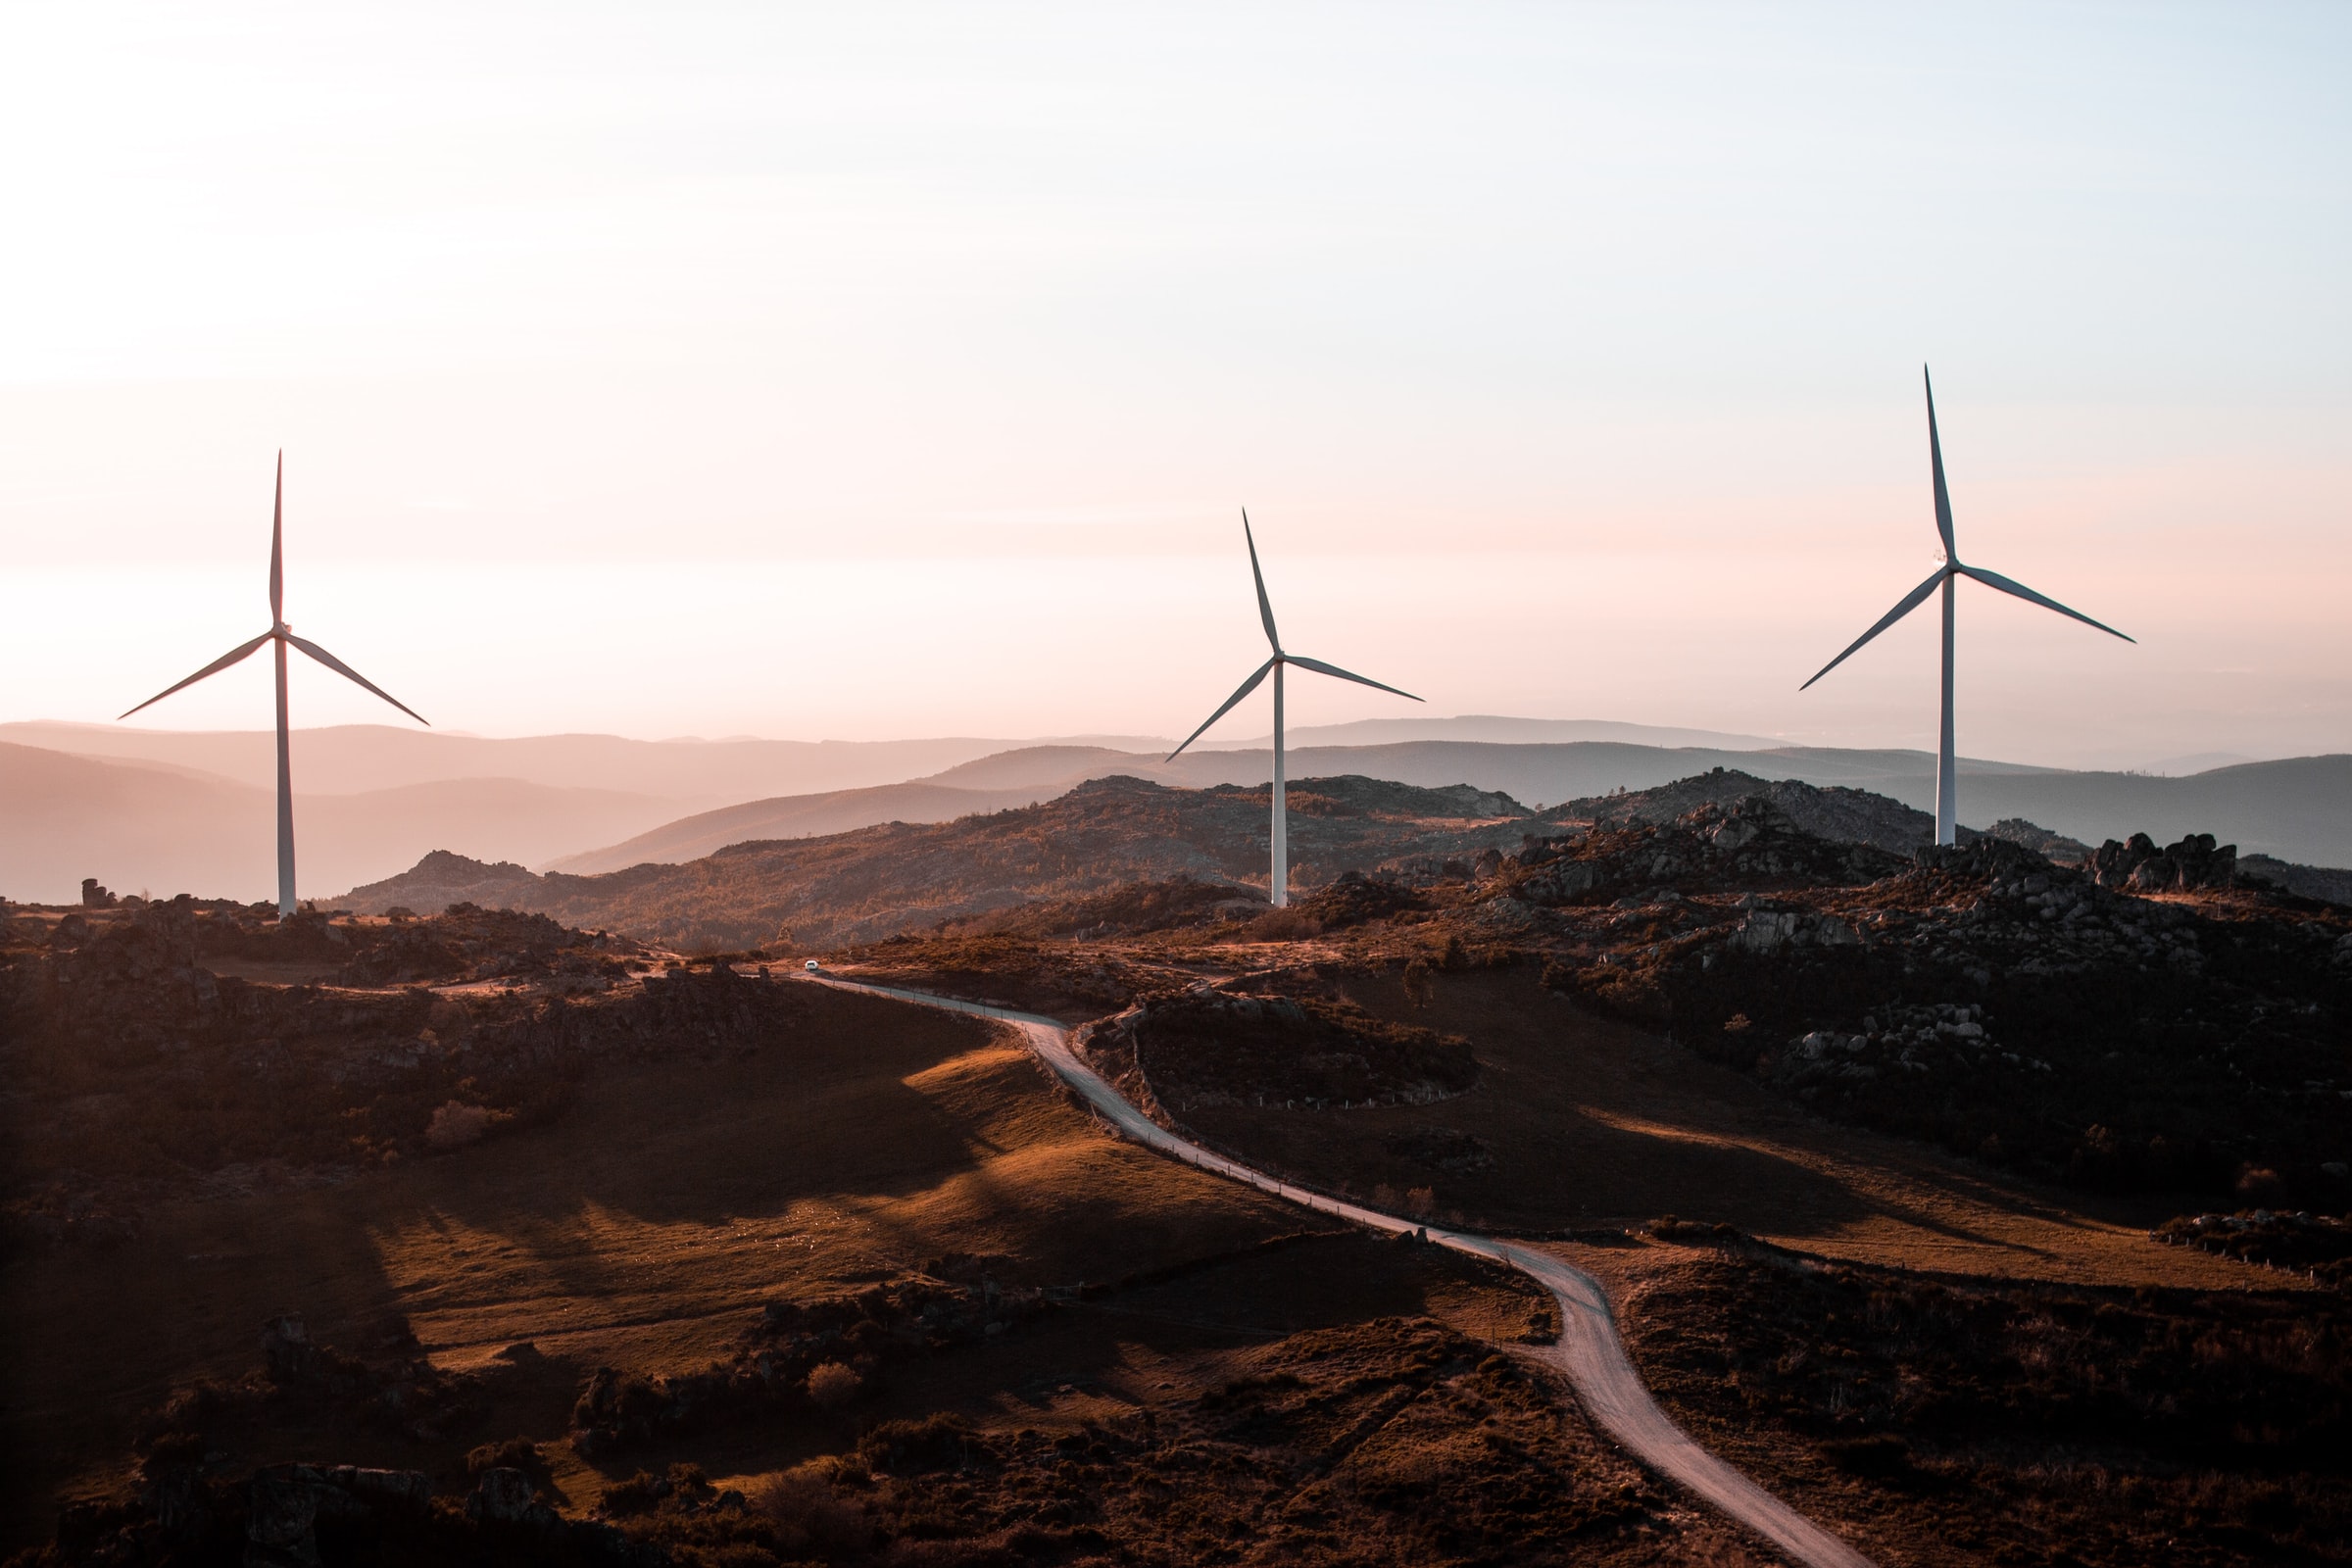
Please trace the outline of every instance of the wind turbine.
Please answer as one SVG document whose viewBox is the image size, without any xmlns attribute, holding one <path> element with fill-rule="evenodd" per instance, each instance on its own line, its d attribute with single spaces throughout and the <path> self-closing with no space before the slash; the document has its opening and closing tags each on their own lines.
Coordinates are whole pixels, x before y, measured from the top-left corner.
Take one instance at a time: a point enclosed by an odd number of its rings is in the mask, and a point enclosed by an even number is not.
<svg viewBox="0 0 2352 1568">
<path fill-rule="evenodd" d="M 297 908 L 291 787 L 287 683 L 287 649 L 289 645 L 387 702 L 420 723 L 427 722 L 318 645 L 294 634 L 282 615 L 282 449 L 278 455 L 269 593 L 272 621 L 270 629 L 120 716 L 125 719 L 155 703 L 245 660 L 267 643 L 274 644 L 276 711 L 278 911 L 281 919 L 293 914 Z"/>
<path fill-rule="evenodd" d="M 1940 589 L 1942 627 L 1941 654 L 1941 719 L 1936 780 L 1936 844 L 1947 846 L 1956 843 L 1956 765 L 1954 732 L 1954 666 L 1955 580 L 1963 576 L 2065 615 L 2129 642 L 2135 640 L 1996 572 L 1962 564 L 1956 556 L 1953 521 L 1940 453 L 1931 380 L 1923 367 L 1930 433 L 1935 514 L 1943 551 L 1938 569 L 1799 689 L 1804 690 Z"/>
<path fill-rule="evenodd" d="M 1421 698 L 1310 658 L 1285 653 L 1281 647 L 1245 508 L 1243 519 L 1262 623 L 1272 654 L 1210 717 L 1166 758 L 1171 760 L 1273 674 L 1273 748 L 1270 904 L 1277 907 L 1287 906 L 1287 820 L 1284 763 L 1284 667 L 1291 664 L 1421 702 Z"/>
</svg>

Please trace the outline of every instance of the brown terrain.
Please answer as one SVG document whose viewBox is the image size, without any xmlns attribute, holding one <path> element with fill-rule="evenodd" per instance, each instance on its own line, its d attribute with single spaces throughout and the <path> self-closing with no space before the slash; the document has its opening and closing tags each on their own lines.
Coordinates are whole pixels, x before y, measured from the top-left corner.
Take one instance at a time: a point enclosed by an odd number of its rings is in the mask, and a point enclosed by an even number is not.
<svg viewBox="0 0 2352 1568">
<path fill-rule="evenodd" d="M 937 823 L 895 823 L 819 838 L 746 842 L 683 864 L 649 863 L 604 875 L 533 874 L 514 864 L 484 866 L 456 856 L 431 857 L 405 875 L 355 890 L 341 902 L 365 913 L 401 904 L 422 910 L 460 899 L 542 911 L 574 925 L 623 929 L 686 949 L 711 952 L 772 944 L 825 947 L 980 915 L 1044 900 L 1079 898 L 1136 882 L 1183 877 L 1230 884 L 1234 898 L 1249 898 L 1248 877 L 1265 875 L 1268 792 L 1228 786 L 1194 792 L 1114 776 L 1091 781 L 1046 804 Z M 1518 843 L 1529 811 L 1508 797 L 1468 788 L 1429 789 L 1349 778 L 1300 781 L 1290 789 L 1293 853 L 1301 886 L 1328 880 L 1347 868 L 1411 853 L 1456 856 Z"/>
<path fill-rule="evenodd" d="M 1896 853 L 1894 803 L 1739 794 L 1715 774 L 1643 804 L 1613 796 L 1537 816 L 1492 799 L 1325 780 L 1293 821 L 1313 892 L 1271 911 L 1214 834 L 1263 830 L 1262 795 L 1104 782 L 1094 817 L 1054 829 L 1139 876 L 1092 871 L 1032 813 L 860 835 L 875 865 L 828 841 L 745 846 L 716 905 L 791 887 L 839 939 L 776 941 L 783 912 L 732 954 L 673 957 L 685 883 L 612 894 L 596 918 L 439 905 L 274 922 L 233 904 L 15 909 L 5 924 L 7 1258 L 0 1262 L 9 1547 L 70 1561 L 1769 1562 L 1772 1553 L 1632 1465 L 1511 1348 L 1557 1331 L 1544 1292 L 1435 1248 L 1369 1238 L 1108 1138 L 989 1023 L 789 980 L 807 952 L 854 974 L 1049 1012 L 1152 1115 L 1266 1171 L 1382 1207 L 1541 1241 L 1609 1282 L 1635 1359 L 1670 1411 L 1712 1447 L 1885 1563 L 2343 1561 L 2347 1536 L 2345 1232 L 2352 910 L 2251 884 L 2210 841 L 2057 846 L 2015 823 L 1952 852 Z"/>
<path fill-rule="evenodd" d="M 934 1561 L 1065 1560 L 1116 1536 L 1149 1561 L 1225 1553 L 1243 1517 L 1268 1548 L 1403 1563 L 1570 1539 L 1602 1561 L 1659 1562 L 1694 1548 L 1742 1560 L 1726 1531 L 1647 1485 L 1494 1347 L 1547 1331 L 1541 1294 L 1433 1249 L 1371 1242 L 1102 1137 L 1014 1047 L 982 1024 L 719 966 L 664 970 L 576 932 L 533 948 L 546 922 L 466 912 L 420 922 L 263 925 L 239 909 L 18 914 L 51 942 L 13 954 L 11 1187 L 19 1200 L 0 1311 L 8 1344 L 9 1535 L 74 1560 L 237 1560 L 248 1542 L 286 1535 L 334 1560 L 862 1560 L 919 1543 Z M 279 945 L 311 951 L 309 981 L 233 981 L 193 960 L 213 950 Z M 57 992 L 112 974 L 111 1062 Z M 93 1094 L 89 1074 L 145 1066 L 151 1080 Z M 507 1518 L 497 1489 L 508 1472 L 530 1478 Z M 564 1089 L 536 1106 L 521 1092 L 545 1075 Z M 287 1151 L 253 1161 L 247 1136 Z M 410 1490 L 457 1499 L 412 1508 Z"/>
<path fill-rule="evenodd" d="M 816 837 L 749 839 L 695 858 L 582 875 L 434 853 L 401 875 L 357 888 L 334 903 L 366 914 L 396 906 L 434 910 L 457 901 L 537 911 L 579 927 L 620 929 L 693 953 L 787 944 L 822 949 L 950 924 L 969 928 L 1032 921 L 1041 905 L 1064 911 L 1088 898 L 1122 898 L 1131 886 L 1179 880 L 1226 888 L 1233 899 L 1264 899 L 1269 796 L 1264 786 L 1182 789 L 1132 777 L 1096 778 L 1039 804 L 935 821 L 896 822 Z M 1518 852 L 1527 838 L 1641 822 L 1667 823 L 1698 807 L 1765 799 L 1805 834 L 1907 856 L 1933 838 L 1929 814 L 1864 790 L 1767 780 L 1723 767 L 1645 791 L 1580 799 L 1538 812 L 1501 794 L 1468 787 L 1425 788 L 1355 776 L 1298 779 L 1290 785 L 1292 888 L 1312 891 L 1349 871 L 1389 873 L 1422 883 L 1466 876 L 1481 854 Z M 2352 899 L 2352 874 L 2248 856 L 2245 869 L 2307 897 Z M 2082 859 L 2087 847 L 2016 818 L 1962 838 L 1998 837 L 2068 864 Z"/>
</svg>

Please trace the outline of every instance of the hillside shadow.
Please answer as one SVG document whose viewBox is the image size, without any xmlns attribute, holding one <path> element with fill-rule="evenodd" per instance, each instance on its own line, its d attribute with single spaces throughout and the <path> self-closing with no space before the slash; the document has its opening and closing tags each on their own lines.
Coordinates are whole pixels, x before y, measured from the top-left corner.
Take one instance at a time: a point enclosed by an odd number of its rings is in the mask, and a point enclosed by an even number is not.
<svg viewBox="0 0 2352 1568">
<path fill-rule="evenodd" d="M 1307 1179 L 1355 1190 L 1431 1188 L 1438 1212 L 1495 1227 L 1539 1231 L 1625 1225 L 1670 1214 L 1806 1244 L 1847 1245 L 1862 1234 L 1898 1250 L 1906 1237 L 1938 1265 L 2029 1270 L 2062 1259 L 2080 1266 L 2084 1245 L 2112 1249 L 2120 1229 L 2145 1225 L 2094 1198 L 2043 1193 L 1897 1139 L 1832 1125 L 1670 1043 L 1591 1013 L 1541 988 L 1528 971 L 1442 974 L 1429 1006 L 1414 1008 L 1394 975 L 1349 979 L 1342 989 L 1376 1014 L 1469 1037 L 1481 1061 L 1481 1080 L 1466 1094 L 1429 1105 L 1313 1113 L 1223 1107 L 1191 1116 L 1211 1139 Z M 1447 1165 L 1409 1158 L 1418 1135 L 1423 1148 L 1476 1144 L 1476 1156 Z"/>
<path fill-rule="evenodd" d="M 74 1245 L 13 1259 L 0 1276 L 0 1438 L 16 1456 L 0 1494 L 11 1542 L 47 1533 L 54 1488 L 87 1464 L 113 1462 L 125 1451 L 141 1414 L 197 1378 L 233 1383 L 259 1371 L 261 1323 L 281 1311 L 302 1312 L 316 1341 L 374 1356 L 392 1319 L 414 1319 L 427 1338 L 494 1346 L 599 1322 L 746 1311 L 744 1217 L 773 1220 L 808 1203 L 888 1208 L 994 1158 L 991 1141 L 939 1098 L 906 1082 L 957 1056 L 998 1048 L 989 1025 L 933 1011 L 813 989 L 807 1021 L 781 1044 L 747 1054 L 613 1063 L 591 1070 L 577 1100 L 550 1124 L 366 1174 L 339 1187 L 167 1204 L 148 1213 L 136 1238 L 113 1250 Z M 780 1237 L 760 1237 L 760 1281 L 790 1273 Z M 731 1256 L 697 1255 L 725 1238 Z"/>
</svg>

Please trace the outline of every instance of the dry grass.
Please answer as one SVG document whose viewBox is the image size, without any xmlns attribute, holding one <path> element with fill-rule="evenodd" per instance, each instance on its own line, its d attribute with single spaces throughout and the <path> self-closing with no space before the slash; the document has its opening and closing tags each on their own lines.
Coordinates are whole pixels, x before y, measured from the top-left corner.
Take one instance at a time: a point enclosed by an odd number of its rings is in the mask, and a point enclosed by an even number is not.
<svg viewBox="0 0 2352 1568">
<path fill-rule="evenodd" d="M 288 1458 L 426 1469 L 448 1496 L 493 1466 L 523 1470 L 569 1518 L 606 1506 L 634 1532 L 750 1563 L 810 1549 L 855 1562 L 879 1545 L 960 1540 L 1122 1540 L 1148 1559 L 1192 1561 L 1262 1519 L 1265 1553 L 1401 1562 L 1481 1559 L 1511 1542 L 1574 1541 L 1594 1561 L 1658 1562 L 1722 1536 L 1651 1493 L 1541 1386 L 1517 1375 L 1489 1348 L 1554 1332 L 1548 1301 L 1522 1282 L 1434 1249 L 1307 1230 L 1298 1212 L 1103 1137 L 1013 1044 L 977 1021 L 809 987 L 812 1015 L 785 1043 L 752 1054 L 599 1067 L 563 1119 L 323 1190 L 165 1207 L 137 1241 L 114 1252 L 65 1249 L 20 1261 L 0 1283 L 8 1447 L 7 1544 L 44 1537 L 61 1500 L 123 1498 L 136 1489 L 129 1441 L 174 1387 L 250 1376 L 262 1318 L 300 1307 L 318 1343 L 387 1366 L 402 1333 L 463 1391 L 461 1418 L 421 1438 L 317 1396 L 181 1400 L 170 1450 L 224 1451 L 223 1480 Z M 1062 1304 L 975 1343 L 827 1367 L 772 1412 L 659 1437 L 592 1464 L 565 1441 L 576 1396 L 595 1368 L 652 1385 L 758 1348 L 762 1302 L 839 1296 L 943 1257 L 977 1252 L 1004 1284 L 1059 1286 Z M 920 1455 L 940 1421 L 963 1422 L 987 1474 L 941 1471 Z M 725 1487 L 753 1497 L 723 1528 L 700 1512 Z M 243 1493 L 222 1484 L 211 1495 L 232 1510 Z"/>
<path fill-rule="evenodd" d="M 43 1534 L 60 1495 L 121 1494 L 139 1415 L 193 1379 L 247 1376 L 264 1317 L 298 1308 L 319 1342 L 379 1357 L 406 1333 L 449 1375 L 479 1374 L 471 1425 L 420 1440 L 289 1407 L 235 1431 L 231 1468 L 295 1456 L 421 1468 L 462 1489 L 470 1450 L 537 1453 L 550 1502 L 576 1517 L 608 1495 L 635 1499 L 632 1528 L 695 1536 L 656 1477 L 757 1494 L 764 1543 L 711 1539 L 710 1551 L 837 1539 L 847 1509 L 889 1540 L 951 1539 L 998 1549 L 1024 1528 L 1079 1552 L 1090 1529 L 1174 1560 L 1462 1560 L 1552 1550 L 1578 1560 L 1742 1560 L 1742 1548 L 1634 1479 L 1543 1393 L 1502 1398 L 1462 1336 L 1508 1343 L 1543 1329 L 1548 1309 L 1525 1288 L 1418 1250 L 1339 1235 L 1296 1240 L 1298 1212 L 1103 1138 L 1016 1046 L 983 1023 L 842 993 L 801 987 L 810 1011 L 792 1032 L 746 1054 L 604 1062 L 557 1119 L 319 1190 L 158 1208 L 128 1246 L 27 1256 L 0 1276 L 0 1442 L 32 1459 L 9 1471 L 4 1546 Z M 1596 1230 L 1673 1213 L 1834 1257 L 1920 1270 L 2116 1285 L 2234 1285 L 2241 1265 L 2144 1239 L 2168 1207 L 2041 1192 L 1915 1146 L 1829 1125 L 1672 1045 L 1582 1011 L 1522 968 L 1471 969 L 1457 952 L 1411 974 L 1341 977 L 1334 988 L 1385 1018 L 1469 1038 L 1481 1070 L 1468 1092 L 1436 1103 L 1291 1112 L 1207 1104 L 1184 1112 L 1201 1133 L 1269 1164 L 1408 1209 L 1540 1232 Z M 920 1356 L 843 1362 L 858 1397 L 828 1406 L 811 1379 L 779 1415 L 655 1438 L 593 1466 L 564 1441 L 581 1386 L 601 1367 L 625 1384 L 695 1371 L 741 1353 L 762 1303 L 855 1293 L 946 1254 L 984 1254 L 1007 1284 L 1071 1287 L 1066 1304 L 997 1336 Z M 920 1447 L 948 1417 L 968 1423 L 978 1470 L 905 1464 L 859 1437 L 887 1427 Z M 1485 1523 L 1456 1538 L 1438 1534 L 1439 1498 L 1476 1496 Z M 1644 1250 L 1580 1249 L 1629 1289 Z M 1069 981 L 1105 974 L 1102 955 L 1071 949 Z M 1299 954 L 1239 948 L 1186 954 L 1246 962 Z M 1164 1494 L 1148 1477 L 1212 1457 Z"/>
<path fill-rule="evenodd" d="M 1480 1080 L 1466 1094 L 1438 1103 L 1312 1112 L 1225 1105 L 1200 1107 L 1185 1118 L 1203 1135 L 1289 1173 L 1368 1196 L 1377 1187 L 1434 1189 L 1434 1207 L 1495 1227 L 1541 1233 L 1625 1227 L 1663 1214 L 1721 1224 L 1821 1254 L 1928 1270 L 2124 1284 L 2230 1286 L 2244 1276 L 2216 1258 L 2148 1243 L 2145 1231 L 2174 1211 L 2169 1202 L 2055 1193 L 1903 1141 L 1832 1125 L 1672 1045 L 1544 992 L 1529 968 L 1434 973 L 1426 1005 L 1414 1006 L 1397 977 L 1343 977 L 1340 988 L 1377 1013 L 1470 1038 L 1482 1062 Z"/>
<path fill-rule="evenodd" d="M 2352 1411 L 2352 1310 L 2324 1294 L 2095 1289 L 2035 1283 L 1940 1280 L 1863 1266 L 1818 1267 L 1737 1244 L 1727 1250 L 1656 1247 L 1586 1256 L 1610 1272 L 1637 1363 L 1676 1418 L 1798 1506 L 1840 1527 L 1887 1568 L 2020 1562 L 2098 1565 L 2342 1562 L 2352 1555 L 2352 1481 L 2345 1441 Z"/>
<path fill-rule="evenodd" d="M 14 1540 L 43 1528 L 55 1492 L 113 1486 L 139 1413 L 193 1379 L 233 1380 L 253 1370 L 260 1323 L 280 1310 L 303 1310 L 318 1340 L 368 1352 L 404 1325 L 444 1367 L 481 1366 L 513 1342 L 531 1341 L 540 1353 L 498 1418 L 507 1430 L 557 1438 L 581 1375 L 596 1364 L 649 1372 L 701 1362 L 729 1349 L 762 1300 L 832 1292 L 962 1249 L 1015 1255 L 1044 1282 L 1099 1278 L 1253 1243 L 1294 1227 L 1295 1217 L 1270 1201 L 1106 1140 L 1049 1086 L 1026 1054 L 978 1022 L 809 987 L 812 1016 L 788 1044 L 743 1058 L 618 1066 L 592 1077 L 562 1121 L 326 1189 L 170 1206 L 150 1215 L 142 1238 L 115 1250 L 66 1249 L 18 1260 L 0 1279 L 0 1342 L 6 1342 L 0 1443 L 30 1461 L 9 1467 L 5 1507 Z M 416 1463 L 402 1443 L 359 1444 L 378 1463 Z"/>
</svg>

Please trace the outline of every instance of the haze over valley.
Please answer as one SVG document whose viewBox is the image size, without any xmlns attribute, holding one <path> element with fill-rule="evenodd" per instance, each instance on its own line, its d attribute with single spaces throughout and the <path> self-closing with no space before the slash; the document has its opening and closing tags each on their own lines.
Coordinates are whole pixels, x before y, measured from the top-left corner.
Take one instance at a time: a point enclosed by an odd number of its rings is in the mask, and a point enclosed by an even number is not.
<svg viewBox="0 0 2352 1568">
<path fill-rule="evenodd" d="M 886 822 L 939 822 L 1054 798 L 1087 779 L 1122 774 L 1189 788 L 1266 783 L 1271 753 L 1244 742 L 1165 757 L 1166 743 L 1134 736 L 1034 744 L 973 738 L 897 742 L 634 741 L 596 735 L 495 740 L 366 726 L 296 732 L 304 896 L 326 897 L 396 874 L 434 850 L 574 874 L 699 858 L 732 843 L 839 833 Z M 268 732 L 151 731 L 29 723 L 0 726 L 0 895 L 54 901 L 75 898 L 84 876 L 119 890 L 260 897 L 267 889 L 271 754 Z M 1659 730 L 1625 722 L 1467 718 L 1298 729 L 1291 734 L 1292 771 L 1496 790 L 1530 806 L 1656 785 L 1712 767 L 1874 791 L 1926 810 L 1934 807 L 1933 758 L 1925 754 L 1780 747 L 1765 738 Z M 2180 777 L 2088 773 L 1963 759 L 1972 824 L 2021 816 L 2087 843 L 2145 830 L 2164 838 L 2214 830 L 2249 852 L 2321 866 L 2352 865 L 2352 821 L 2339 807 L 2352 783 L 2352 760 L 2336 757 L 2224 765 Z"/>
</svg>

